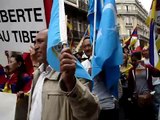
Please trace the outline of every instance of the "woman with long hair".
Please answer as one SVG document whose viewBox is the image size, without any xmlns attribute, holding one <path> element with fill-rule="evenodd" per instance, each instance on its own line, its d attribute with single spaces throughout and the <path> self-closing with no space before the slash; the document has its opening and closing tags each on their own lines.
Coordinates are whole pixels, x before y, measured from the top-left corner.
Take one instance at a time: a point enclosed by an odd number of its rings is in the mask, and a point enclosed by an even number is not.
<svg viewBox="0 0 160 120">
<path fill-rule="evenodd" d="M 24 61 L 21 55 L 18 55 L 14 54 L 10 57 L 9 62 L 8 66 L 7 64 L 8 68 L 8 79 L 6 83 L 3 91 L 5 92 L 18 93 L 19 91 L 23 91 L 25 93 L 29 91 L 31 86 L 31 81 L 32 77 L 30 76 L 29 75 L 26 71 L 26 67 L 24 63 Z"/>
</svg>

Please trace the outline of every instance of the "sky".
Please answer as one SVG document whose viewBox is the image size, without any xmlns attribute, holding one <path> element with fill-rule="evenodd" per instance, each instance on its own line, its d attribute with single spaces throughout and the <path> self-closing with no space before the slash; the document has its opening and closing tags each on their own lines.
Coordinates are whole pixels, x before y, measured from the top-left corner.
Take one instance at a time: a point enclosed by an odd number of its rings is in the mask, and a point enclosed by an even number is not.
<svg viewBox="0 0 160 120">
<path fill-rule="evenodd" d="M 137 0 L 141 2 L 143 7 L 149 12 L 152 1 L 153 0 Z"/>
</svg>

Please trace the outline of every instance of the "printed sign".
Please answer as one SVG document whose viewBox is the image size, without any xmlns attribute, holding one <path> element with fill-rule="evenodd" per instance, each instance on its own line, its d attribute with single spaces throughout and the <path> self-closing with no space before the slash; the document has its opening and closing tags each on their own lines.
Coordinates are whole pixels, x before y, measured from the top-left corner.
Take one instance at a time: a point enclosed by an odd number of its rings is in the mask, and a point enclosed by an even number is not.
<svg viewBox="0 0 160 120">
<path fill-rule="evenodd" d="M 2 59 L 0 59 L 0 64 L 4 65 L 5 63 L 5 58 L 4 52 L 5 50 L 9 51 L 28 52 L 30 47 L 30 45 L 34 43 L 34 40 L 38 31 L 42 29 L 46 28 L 46 22 L 45 17 L 43 0 L 1 0 L 0 9 L 0 54 Z"/>
<path fill-rule="evenodd" d="M 1 98 L 0 107 L 0 119 L 3 120 L 14 120 L 15 115 L 16 103 L 17 99 L 17 95 L 16 94 L 4 93 L 0 92 L 0 100 Z"/>
</svg>

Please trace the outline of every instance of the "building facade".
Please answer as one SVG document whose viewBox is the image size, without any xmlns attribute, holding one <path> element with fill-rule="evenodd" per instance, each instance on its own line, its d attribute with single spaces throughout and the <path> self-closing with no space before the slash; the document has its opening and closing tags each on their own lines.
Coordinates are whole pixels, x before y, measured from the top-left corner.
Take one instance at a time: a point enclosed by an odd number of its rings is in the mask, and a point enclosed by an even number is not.
<svg viewBox="0 0 160 120">
<path fill-rule="evenodd" d="M 135 27 L 137 27 L 138 35 L 139 41 L 140 39 L 141 47 L 142 47 L 148 43 L 149 37 L 149 29 L 146 25 L 145 22 L 148 15 L 147 11 L 146 11 L 138 0 L 116 0 L 117 10 L 117 18 L 119 31 L 120 37 L 121 39 L 125 39 L 129 37 L 133 31 Z M 87 28 L 88 24 L 87 19 L 88 1 L 89 0 L 65 0 L 65 10 L 68 23 L 70 26 L 69 30 L 71 34 L 68 34 L 68 38 L 74 41 L 75 45 L 76 46 L 83 36 Z"/>
<path fill-rule="evenodd" d="M 146 25 L 145 22 L 148 15 L 147 11 L 146 11 L 138 0 L 116 0 L 117 8 L 118 17 L 117 18 L 119 30 L 120 35 L 121 39 L 125 39 L 129 37 L 133 31 L 135 27 L 137 27 L 137 31 L 139 40 L 140 40 L 141 46 L 142 47 L 147 44 L 147 43 L 149 39 L 149 29 Z"/>
<path fill-rule="evenodd" d="M 83 36 L 86 30 L 88 25 L 87 18 L 88 4 L 87 0 L 65 0 L 65 9 L 68 25 L 67 24 L 69 33 L 68 35 L 68 39 L 71 40 L 73 40 L 75 45 L 76 46 Z"/>
</svg>

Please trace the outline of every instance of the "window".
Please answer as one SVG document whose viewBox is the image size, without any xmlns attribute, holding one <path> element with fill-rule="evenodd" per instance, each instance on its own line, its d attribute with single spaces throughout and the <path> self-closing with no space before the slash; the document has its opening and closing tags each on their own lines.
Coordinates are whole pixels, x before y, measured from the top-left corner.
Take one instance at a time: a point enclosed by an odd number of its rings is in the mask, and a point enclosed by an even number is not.
<svg viewBox="0 0 160 120">
<path fill-rule="evenodd" d="M 82 25 L 79 21 L 78 24 L 78 31 L 80 31 L 81 33 L 82 29 Z"/>
<path fill-rule="evenodd" d="M 137 10 L 136 9 L 133 5 L 132 8 L 133 10 Z"/>
<path fill-rule="evenodd" d="M 88 27 L 88 25 L 89 24 L 85 23 L 83 29 L 84 27 L 83 31 L 85 32 Z"/>
<path fill-rule="evenodd" d="M 117 10 L 121 10 L 121 6 L 117 6 Z"/>
<path fill-rule="evenodd" d="M 131 29 L 127 29 L 127 35 L 129 35 L 130 37 L 131 33 Z"/>
<path fill-rule="evenodd" d="M 73 30 L 77 31 L 77 23 L 76 19 L 73 19 Z"/>
<path fill-rule="evenodd" d="M 126 11 L 130 10 L 128 9 L 128 5 L 126 5 Z"/>
<path fill-rule="evenodd" d="M 129 23 L 130 22 L 130 18 L 128 17 L 126 17 L 126 23 Z"/>
</svg>

